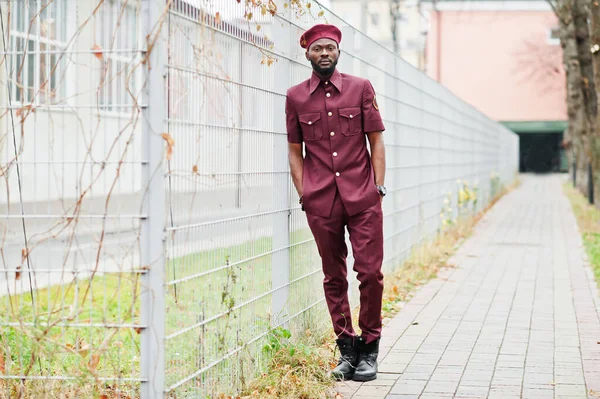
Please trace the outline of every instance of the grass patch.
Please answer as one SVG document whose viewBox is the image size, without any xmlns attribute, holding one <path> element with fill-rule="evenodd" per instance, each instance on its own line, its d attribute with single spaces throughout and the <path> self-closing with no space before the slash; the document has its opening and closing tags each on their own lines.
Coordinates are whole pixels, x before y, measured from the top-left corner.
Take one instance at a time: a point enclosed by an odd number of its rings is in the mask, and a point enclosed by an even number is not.
<svg viewBox="0 0 600 399">
<path fill-rule="evenodd" d="M 75 397 L 112 397 L 129 398 L 132 391 L 137 390 L 137 384 L 133 382 L 121 384 L 117 381 L 100 381 L 100 378 L 126 378 L 137 377 L 136 372 L 139 368 L 139 330 L 132 328 L 105 327 L 101 325 L 139 325 L 139 308 L 137 300 L 140 288 L 138 277 L 130 274 L 96 276 L 95 281 L 81 280 L 69 284 L 37 290 L 35 297 L 35 310 L 29 294 L 2 297 L 0 307 L 0 320 L 3 324 L 0 328 L 0 364 L 3 374 L 38 376 L 68 376 L 73 378 L 67 381 L 53 380 L 4 380 L 0 386 L 0 398 L 27 397 L 57 397 L 61 394 L 71 394 Z"/>
<path fill-rule="evenodd" d="M 299 339 L 291 340 L 291 333 L 287 330 L 279 328 L 270 333 L 267 345 L 262 349 L 269 352 L 269 360 L 265 372 L 258 378 L 254 379 L 242 393 L 242 398 L 281 399 L 326 399 L 335 394 L 333 390 L 335 383 L 328 374 L 331 366 L 331 349 L 324 344 L 332 338 L 328 336 L 315 336 L 310 330 L 306 330 Z"/>
<path fill-rule="evenodd" d="M 35 291 L 35 309 L 29 293 L 0 297 L 0 373 L 5 375 L 51 376 L 53 380 L 36 380 L 0 379 L 0 398 L 139 398 L 139 383 L 134 381 L 104 381 L 103 378 L 140 378 L 140 313 L 141 276 L 129 273 L 101 275 Z M 166 387 L 170 386 L 226 356 L 231 351 L 270 329 L 272 298 L 267 292 L 275 288 L 272 282 L 272 266 L 274 258 L 271 237 L 259 237 L 254 240 L 225 248 L 217 248 L 169 260 L 166 265 L 166 281 L 184 279 L 176 284 L 167 284 L 165 294 L 165 332 L 167 336 L 189 328 L 187 332 L 165 340 Z M 225 387 L 236 389 L 239 382 L 249 378 L 268 361 L 267 353 L 260 352 L 261 340 L 176 389 L 167 397 L 210 397 Z M 293 245 L 289 252 L 291 260 L 290 280 L 299 280 L 289 287 L 289 297 L 296 299 L 286 307 L 289 314 L 294 314 L 318 300 L 318 293 L 309 291 L 316 284 L 313 277 L 301 278 L 320 266 L 310 243 L 310 232 L 300 231 L 291 234 L 290 240 Z M 193 326 L 212 317 L 210 322 L 200 327 Z M 67 380 L 55 379 L 61 376 L 71 377 Z"/>
<path fill-rule="evenodd" d="M 580 230 L 582 235 L 583 243 L 587 253 L 589 261 L 597 283 L 600 288 L 600 210 L 589 203 L 585 196 L 580 193 L 577 189 L 573 187 L 571 183 L 567 182 L 563 186 L 564 191 L 570 202 Z"/>
</svg>

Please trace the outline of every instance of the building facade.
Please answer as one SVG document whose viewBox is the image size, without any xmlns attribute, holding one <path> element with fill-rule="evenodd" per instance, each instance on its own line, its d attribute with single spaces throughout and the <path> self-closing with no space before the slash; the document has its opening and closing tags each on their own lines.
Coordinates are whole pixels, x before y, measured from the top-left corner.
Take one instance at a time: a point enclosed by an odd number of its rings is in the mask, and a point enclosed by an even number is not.
<svg viewBox="0 0 600 399">
<path fill-rule="evenodd" d="M 421 8 L 421 2 L 417 0 L 329 0 L 322 2 L 324 6 L 329 8 L 351 26 L 355 27 L 380 44 L 401 56 L 406 61 L 414 67 L 420 70 L 425 70 L 425 37 L 427 22 Z"/>
<path fill-rule="evenodd" d="M 514 0 L 502 1 L 463 1 L 444 0 L 423 3 L 423 9 L 429 21 L 426 48 L 426 71 L 428 75 L 493 119 L 501 122 L 521 136 L 520 170 L 524 172 L 534 171 L 538 172 L 563 170 L 567 168 L 565 155 L 560 145 L 567 118 L 565 96 L 565 76 L 562 64 L 562 51 L 557 33 L 558 21 L 549 4 L 545 0 L 533 1 Z"/>
</svg>

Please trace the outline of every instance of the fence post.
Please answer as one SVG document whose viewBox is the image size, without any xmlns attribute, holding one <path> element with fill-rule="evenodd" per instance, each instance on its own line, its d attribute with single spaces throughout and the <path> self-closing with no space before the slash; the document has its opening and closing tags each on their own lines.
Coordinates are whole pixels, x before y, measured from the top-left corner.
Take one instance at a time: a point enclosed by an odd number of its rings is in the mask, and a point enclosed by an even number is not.
<svg viewBox="0 0 600 399">
<path fill-rule="evenodd" d="M 141 399 L 156 399 L 163 398 L 165 388 L 164 349 L 164 320 L 165 316 L 164 287 L 165 253 L 165 202 L 164 167 L 163 163 L 165 142 L 161 134 L 166 132 L 165 123 L 166 98 L 165 85 L 167 57 L 166 53 L 167 21 L 165 16 L 161 16 L 166 4 L 157 0 L 144 0 L 142 4 L 143 37 L 146 38 L 142 55 L 148 57 L 144 65 L 145 79 L 142 96 L 142 143 L 144 162 L 142 166 L 143 212 L 145 216 L 141 223 L 140 251 L 141 265 L 148 270 L 142 277 L 140 298 L 141 302 L 141 322 L 144 327 L 141 333 L 140 371 L 143 381 L 141 385 Z"/>
<path fill-rule="evenodd" d="M 280 324 L 287 314 L 287 304 L 289 297 L 290 263 L 290 178 L 288 173 L 280 173 L 288 170 L 288 148 L 286 132 L 285 113 L 285 98 L 275 98 L 273 113 L 273 124 L 274 128 L 273 143 L 273 173 L 272 200 L 274 212 L 272 218 L 272 251 L 272 289 L 281 288 L 273 292 L 272 299 L 272 313 L 271 317 L 272 325 Z M 288 61 L 283 58 L 273 64 L 274 88 L 275 92 L 284 94 L 291 85 L 291 69 Z M 278 22 L 273 24 L 273 36 L 277 41 L 277 52 L 286 57 L 291 57 L 291 40 L 289 26 Z M 298 195 L 292 195 L 292 198 L 296 199 Z"/>
<path fill-rule="evenodd" d="M 576 187 L 576 173 L 577 167 L 575 153 L 573 150 L 572 172 L 573 171 L 572 175 L 573 177 L 573 187 Z"/>
<path fill-rule="evenodd" d="M 588 199 L 590 204 L 594 204 L 594 183 L 593 179 L 594 179 L 591 162 L 588 162 Z"/>
</svg>

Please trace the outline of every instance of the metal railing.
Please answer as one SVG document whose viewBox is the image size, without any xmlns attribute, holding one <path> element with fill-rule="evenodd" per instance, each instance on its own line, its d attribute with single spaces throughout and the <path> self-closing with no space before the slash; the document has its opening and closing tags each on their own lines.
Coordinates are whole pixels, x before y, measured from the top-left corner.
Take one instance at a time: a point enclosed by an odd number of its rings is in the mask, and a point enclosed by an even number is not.
<svg viewBox="0 0 600 399">
<path fill-rule="evenodd" d="M 518 138 L 315 2 L 310 9 L 279 6 L 276 13 L 236 1 L 47 0 L 0 1 L 3 37 L 0 98 L 3 108 L 0 138 L 1 281 L 0 286 L 0 397 L 58 397 L 68 391 L 79 397 L 120 394 L 132 397 L 206 397 L 236 392 L 264 366 L 266 338 L 275 327 L 283 327 L 295 333 L 330 321 L 323 299 L 320 259 L 289 176 L 284 103 L 287 88 L 310 77 L 311 70 L 297 41 L 303 30 L 317 22 L 333 23 L 343 30 L 339 70 L 371 79 L 385 123 L 388 195 L 384 202 L 385 272 L 396 271 L 416 245 L 435 236 L 441 227 L 446 197 L 456 198 L 459 179 L 478 184 L 477 211 L 489 203 L 498 181 L 510 183 L 518 170 Z M 349 279 L 355 281 L 351 254 L 348 259 Z M 357 305 L 357 287 L 352 283 L 352 305 Z"/>
</svg>

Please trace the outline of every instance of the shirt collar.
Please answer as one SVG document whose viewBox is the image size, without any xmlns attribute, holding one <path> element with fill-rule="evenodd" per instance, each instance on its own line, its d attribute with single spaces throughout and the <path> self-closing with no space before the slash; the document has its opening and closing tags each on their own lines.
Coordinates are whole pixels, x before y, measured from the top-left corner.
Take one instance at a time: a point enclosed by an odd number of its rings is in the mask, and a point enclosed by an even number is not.
<svg viewBox="0 0 600 399">
<path fill-rule="evenodd" d="M 336 68 L 334 72 L 328 81 L 334 85 L 341 94 L 342 90 L 342 77 L 340 72 Z M 321 81 L 321 79 L 313 72 L 311 76 L 310 83 L 310 92 L 312 95 L 316 89 Z"/>
</svg>

